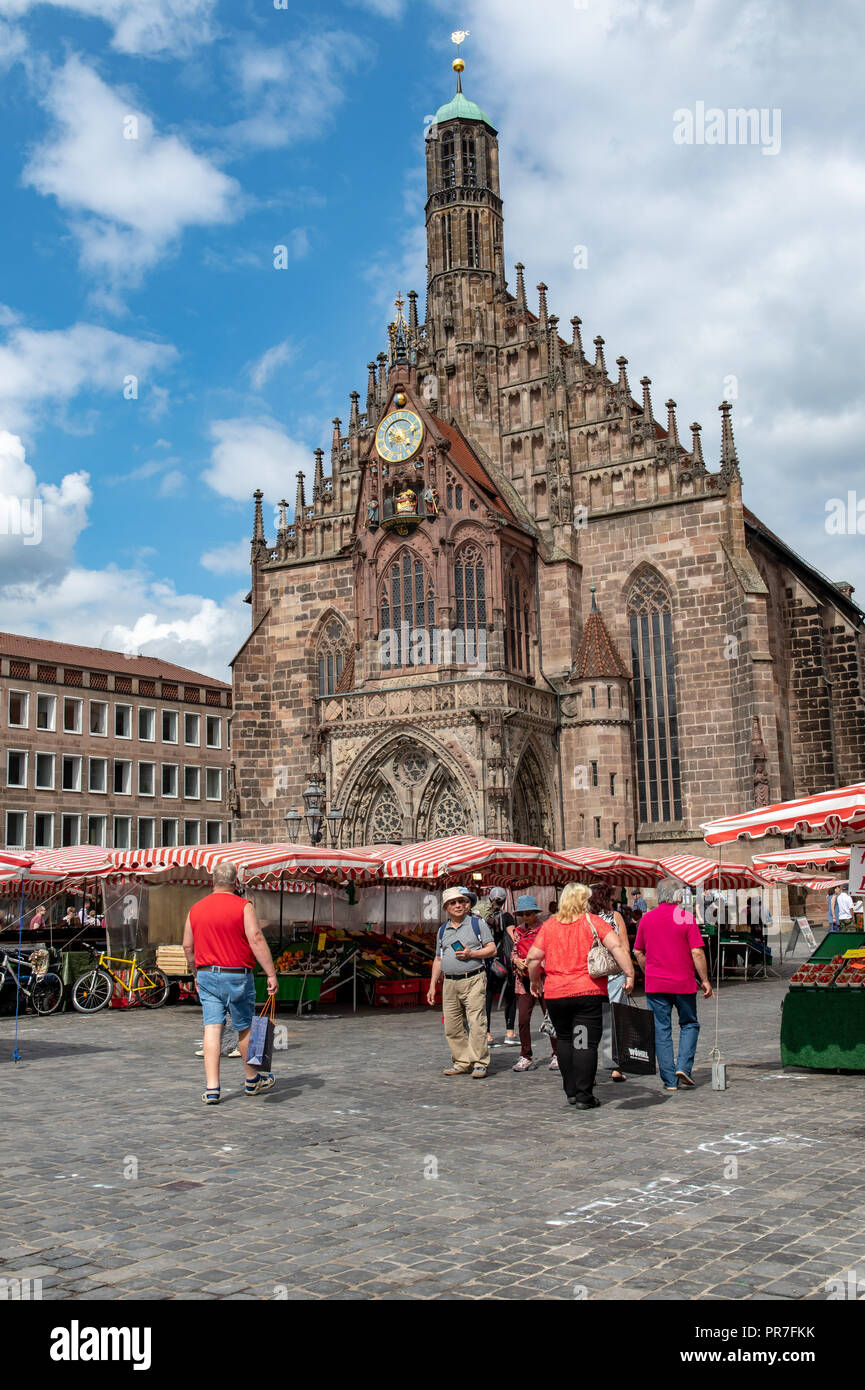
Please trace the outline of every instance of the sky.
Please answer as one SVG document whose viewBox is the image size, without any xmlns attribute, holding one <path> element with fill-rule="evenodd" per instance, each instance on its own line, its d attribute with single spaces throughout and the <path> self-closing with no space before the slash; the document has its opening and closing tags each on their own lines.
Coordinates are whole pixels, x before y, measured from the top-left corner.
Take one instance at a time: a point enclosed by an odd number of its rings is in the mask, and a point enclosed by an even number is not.
<svg viewBox="0 0 865 1390">
<path fill-rule="evenodd" d="M 523 260 L 527 287 L 546 281 L 551 313 L 582 317 L 584 346 L 602 334 L 608 368 L 624 353 L 633 387 L 649 374 L 657 418 L 674 397 L 683 443 L 691 420 L 702 422 L 705 459 L 717 467 L 721 400 L 730 398 L 746 506 L 829 578 L 851 582 L 865 605 L 865 484 L 862 480 L 865 148 L 860 90 L 865 14 L 853 0 L 823 8 L 782 0 L 492 0 L 322 0 L 0 0 L 0 629 L 160 656 L 223 679 L 247 632 L 252 490 L 263 487 L 269 539 L 279 498 L 294 500 L 298 470 L 311 479 L 316 446 L 329 450 L 334 414 L 347 423 L 351 390 L 366 391 L 366 363 L 383 349 L 397 291 L 424 290 L 424 125 L 454 91 L 452 29 L 466 29 L 464 89 L 499 129 L 507 275 Z M 755 108 L 763 122 L 741 129 L 727 112 Z"/>
</svg>

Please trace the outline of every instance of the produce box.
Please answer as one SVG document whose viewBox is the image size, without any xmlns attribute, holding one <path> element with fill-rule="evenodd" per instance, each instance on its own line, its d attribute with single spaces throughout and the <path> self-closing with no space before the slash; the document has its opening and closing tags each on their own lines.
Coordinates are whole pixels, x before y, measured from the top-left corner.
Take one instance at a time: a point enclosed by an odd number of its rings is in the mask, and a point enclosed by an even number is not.
<svg viewBox="0 0 865 1390">
<path fill-rule="evenodd" d="M 390 981 L 380 981 L 376 984 L 374 994 L 374 1005 L 390 1007 L 404 1007 L 416 1005 L 419 1001 L 419 990 L 421 982 L 417 979 Z"/>
<path fill-rule="evenodd" d="M 161 970 L 168 976 L 188 976 L 191 972 L 182 945 L 158 945 L 156 952 L 156 967 Z"/>
<path fill-rule="evenodd" d="M 300 1001 L 302 993 L 303 1003 L 318 1002 L 321 994 L 322 980 L 320 975 L 286 974 L 278 974 L 277 1003 Z M 258 974 L 254 976 L 256 1003 L 264 1003 L 267 997 L 267 984 L 265 975 Z"/>
</svg>

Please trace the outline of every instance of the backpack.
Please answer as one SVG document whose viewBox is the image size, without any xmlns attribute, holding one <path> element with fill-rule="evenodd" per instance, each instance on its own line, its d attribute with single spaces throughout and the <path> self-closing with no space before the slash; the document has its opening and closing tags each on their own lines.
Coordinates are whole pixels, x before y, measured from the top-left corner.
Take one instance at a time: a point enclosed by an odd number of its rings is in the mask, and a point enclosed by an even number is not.
<svg viewBox="0 0 865 1390">
<path fill-rule="evenodd" d="M 477 915 L 471 914 L 469 918 L 471 925 L 479 946 L 481 945 L 480 923 Z M 451 924 L 449 920 L 440 925 L 438 936 L 438 948 L 441 950 L 444 932 Z"/>
</svg>

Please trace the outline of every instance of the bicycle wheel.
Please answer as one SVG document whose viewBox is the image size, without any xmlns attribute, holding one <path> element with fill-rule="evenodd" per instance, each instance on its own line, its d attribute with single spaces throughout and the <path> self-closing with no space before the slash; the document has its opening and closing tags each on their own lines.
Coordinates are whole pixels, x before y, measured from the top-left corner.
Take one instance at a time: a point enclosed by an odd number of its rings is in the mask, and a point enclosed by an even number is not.
<svg viewBox="0 0 865 1390">
<path fill-rule="evenodd" d="M 48 972 L 39 979 L 34 982 L 31 992 L 31 1001 L 37 1014 L 46 1015 L 54 1013 L 59 1007 L 63 998 L 63 985 L 59 976 L 52 972 Z"/>
<path fill-rule="evenodd" d="M 165 1003 L 168 997 L 170 985 L 168 980 L 164 973 L 160 970 L 154 968 L 147 971 L 139 969 L 131 992 L 135 994 L 143 1005 L 149 1008 L 159 1008 Z"/>
<path fill-rule="evenodd" d="M 113 981 L 107 973 L 98 968 L 83 975 L 75 982 L 72 992 L 72 1001 L 75 1009 L 84 1013 L 94 1013 L 103 1009 L 109 1004 L 113 990 Z"/>
</svg>

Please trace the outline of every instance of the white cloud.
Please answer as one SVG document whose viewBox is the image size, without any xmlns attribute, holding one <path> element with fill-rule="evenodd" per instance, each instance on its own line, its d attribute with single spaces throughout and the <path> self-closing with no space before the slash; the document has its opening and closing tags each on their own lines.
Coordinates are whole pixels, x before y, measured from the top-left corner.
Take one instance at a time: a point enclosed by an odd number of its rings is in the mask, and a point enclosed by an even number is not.
<svg viewBox="0 0 865 1390">
<path fill-rule="evenodd" d="M 203 553 L 200 558 L 201 565 L 206 569 L 217 574 L 239 573 L 248 575 L 250 568 L 250 540 L 245 538 L 234 542 L 229 542 L 213 550 Z"/>
<path fill-rule="evenodd" d="M 77 539 L 87 524 L 87 509 L 92 497 L 88 473 L 80 472 L 65 475 L 59 485 L 38 482 L 35 472 L 27 461 L 24 445 L 19 436 L 0 429 L 0 583 L 26 584 L 32 577 L 55 576 L 63 571 L 71 561 Z"/>
<path fill-rule="evenodd" d="M 259 359 L 249 367 L 250 380 L 254 390 L 259 391 L 265 386 L 278 368 L 292 362 L 297 354 L 297 349 L 288 338 L 284 340 L 265 351 Z"/>
<path fill-rule="evenodd" d="M 405 0 L 346 0 L 352 7 L 365 9 L 382 18 L 391 19 L 401 19 L 405 11 Z"/>
<path fill-rule="evenodd" d="M 261 488 L 270 502 L 277 502 L 283 497 L 293 499 L 297 473 L 311 470 L 311 451 L 309 447 L 289 437 L 275 421 L 244 418 L 213 421 L 209 431 L 214 444 L 211 454 L 210 465 L 203 475 L 205 481 L 220 495 L 236 501 L 248 501 L 256 488 Z"/>
<path fill-rule="evenodd" d="M 79 323 L 65 329 L 40 331 L 14 325 L 0 348 L 0 427 L 15 430 L 27 429 L 44 407 L 62 405 L 83 392 L 100 392 L 123 401 L 124 383 L 132 376 L 137 380 L 138 402 L 145 402 L 154 389 L 153 376 L 174 363 L 178 354 L 173 347 L 127 336 L 88 323 Z"/>
<path fill-rule="evenodd" d="M 78 238 L 83 268 L 107 276 L 110 290 L 138 285 L 144 272 L 167 253 L 186 228 L 230 221 L 237 215 L 239 185 L 174 135 L 158 136 L 149 115 L 139 110 L 132 96 L 108 86 L 76 56 L 54 73 L 42 100 L 55 121 L 55 130 L 35 151 L 24 173 L 24 182 L 56 200 L 70 214 L 72 229 Z"/>
<path fill-rule="evenodd" d="M 56 8 L 102 20 L 113 29 L 112 46 L 121 52 L 150 55 L 165 52 L 178 56 L 213 38 L 212 20 L 216 7 L 215 0 L 0 0 L 0 13 L 17 19 L 39 5 L 50 3 Z"/>
<path fill-rule="evenodd" d="M 160 482 L 158 493 L 159 498 L 173 497 L 181 494 L 185 490 L 186 480 L 184 473 L 176 469 L 172 469 L 165 473 Z"/>
<path fill-rule="evenodd" d="M 10 66 L 27 51 L 28 46 L 26 36 L 20 28 L 7 24 L 0 19 L 0 71 Z M 3 13 L 3 4 L 0 0 L 0 13 Z"/>
<path fill-rule="evenodd" d="M 235 144 L 262 149 L 280 148 L 302 138 L 313 138 L 328 128 L 347 93 L 347 79 L 360 63 L 370 57 L 369 47 L 358 37 L 346 31 L 333 31 L 281 43 L 278 49 L 247 45 L 241 48 L 236 61 L 240 92 L 248 114 L 228 129 L 227 135 Z"/>
</svg>

